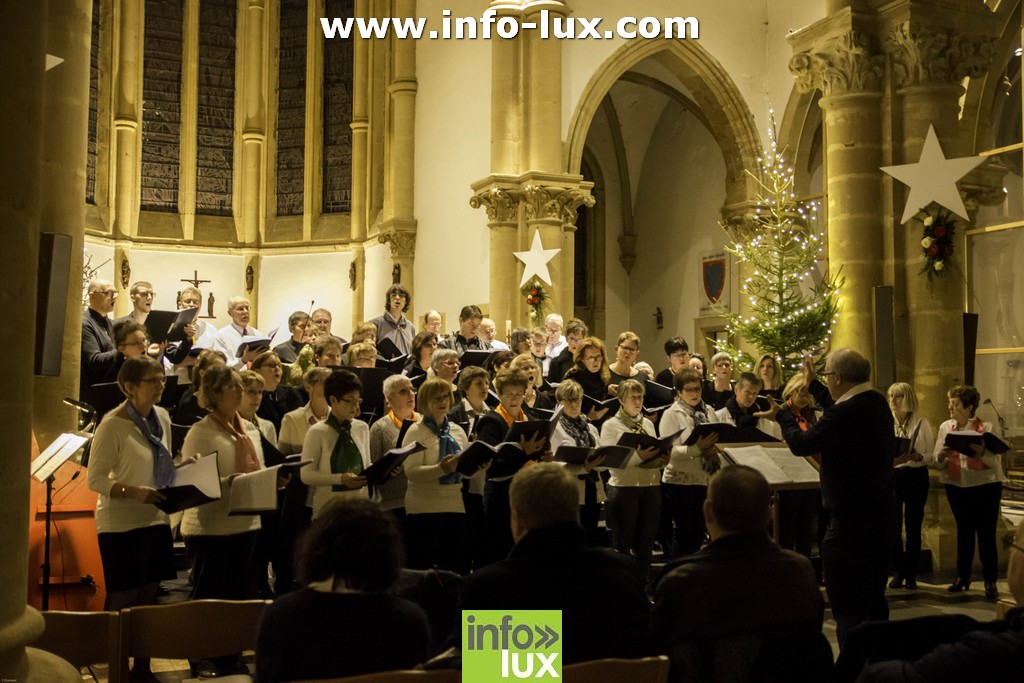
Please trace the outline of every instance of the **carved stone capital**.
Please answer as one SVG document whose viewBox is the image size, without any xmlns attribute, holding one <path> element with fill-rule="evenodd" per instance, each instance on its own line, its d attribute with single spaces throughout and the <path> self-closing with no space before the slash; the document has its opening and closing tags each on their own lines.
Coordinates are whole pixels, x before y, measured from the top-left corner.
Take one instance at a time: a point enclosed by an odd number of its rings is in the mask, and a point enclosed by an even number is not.
<svg viewBox="0 0 1024 683">
<path fill-rule="evenodd" d="M 893 82 L 897 88 L 937 84 L 957 84 L 967 77 L 979 77 L 985 74 L 991 63 L 995 52 L 994 37 L 979 35 L 964 36 L 955 28 L 947 26 L 940 27 L 905 21 L 890 28 L 885 38 L 885 49 L 891 59 Z"/>
<path fill-rule="evenodd" d="M 825 96 L 855 92 L 876 91 L 881 88 L 884 66 L 884 56 L 879 50 L 873 37 L 865 31 L 851 30 L 829 39 L 820 46 L 794 54 L 789 63 L 789 69 L 795 78 L 798 89 L 802 92 L 810 92 L 819 88 Z"/>
<path fill-rule="evenodd" d="M 518 202 L 509 191 L 498 188 L 492 188 L 474 195 L 470 199 L 470 206 L 476 210 L 482 206 L 486 211 L 490 223 L 508 223 L 517 221 Z"/>
<path fill-rule="evenodd" d="M 973 170 L 959 182 L 960 193 L 971 222 L 975 221 L 979 209 L 983 206 L 997 206 L 1002 204 L 1006 198 L 1005 183 L 1004 179 L 1010 169 L 997 157 L 990 157 L 985 163 Z"/>
<path fill-rule="evenodd" d="M 546 219 L 557 219 L 564 225 L 575 225 L 577 209 L 583 204 L 590 208 L 595 204 L 595 200 L 588 191 L 578 188 L 570 188 L 535 185 L 531 184 L 525 186 L 522 192 L 522 200 L 525 206 L 527 220 Z"/>
<path fill-rule="evenodd" d="M 744 202 L 725 206 L 721 209 L 722 219 L 719 224 L 726 232 L 730 239 L 741 242 L 745 236 L 753 235 L 758 225 L 756 210 L 759 205 L 755 202 Z"/>
<path fill-rule="evenodd" d="M 392 258 L 404 257 L 411 258 L 415 255 L 416 233 L 414 232 L 393 230 L 384 232 L 378 235 L 378 241 L 382 244 L 387 244 L 390 248 Z"/>
</svg>

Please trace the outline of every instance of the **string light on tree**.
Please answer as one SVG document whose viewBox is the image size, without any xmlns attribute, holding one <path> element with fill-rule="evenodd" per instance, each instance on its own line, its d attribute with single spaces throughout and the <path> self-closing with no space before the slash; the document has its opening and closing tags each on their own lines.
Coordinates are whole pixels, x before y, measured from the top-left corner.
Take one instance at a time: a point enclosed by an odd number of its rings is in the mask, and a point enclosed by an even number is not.
<svg viewBox="0 0 1024 683">
<path fill-rule="evenodd" d="M 825 260 L 824 246 L 812 226 L 817 210 L 817 203 L 797 201 L 795 192 L 794 169 L 786 164 L 783 151 L 779 151 L 773 111 L 771 115 L 770 146 L 758 160 L 758 174 L 747 172 L 758 184 L 757 206 L 752 216 L 752 229 L 733 233 L 726 224 L 720 223 L 733 242 L 725 248 L 749 267 L 751 275 L 743 281 L 741 291 L 750 307 L 746 316 L 724 312 L 728 332 L 750 343 L 763 354 L 770 354 L 780 362 L 785 378 L 796 372 L 804 352 L 815 352 L 830 339 L 833 327 L 838 320 L 840 279 L 825 272 L 817 278 L 818 263 Z M 727 342 L 716 342 L 718 350 L 730 353 L 739 367 L 752 370 L 756 359 Z"/>
</svg>

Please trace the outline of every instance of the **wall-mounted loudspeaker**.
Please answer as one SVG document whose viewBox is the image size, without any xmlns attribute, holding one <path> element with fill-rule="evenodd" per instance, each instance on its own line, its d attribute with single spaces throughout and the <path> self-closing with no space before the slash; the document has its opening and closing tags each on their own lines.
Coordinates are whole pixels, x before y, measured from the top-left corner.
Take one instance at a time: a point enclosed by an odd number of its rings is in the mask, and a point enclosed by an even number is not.
<svg viewBox="0 0 1024 683">
<path fill-rule="evenodd" d="M 68 301 L 68 287 L 71 263 L 72 239 L 69 235 L 50 233 L 41 233 L 40 240 L 38 278 L 37 288 L 36 339 L 34 374 L 45 376 L 60 376 L 65 314 Z"/>
</svg>

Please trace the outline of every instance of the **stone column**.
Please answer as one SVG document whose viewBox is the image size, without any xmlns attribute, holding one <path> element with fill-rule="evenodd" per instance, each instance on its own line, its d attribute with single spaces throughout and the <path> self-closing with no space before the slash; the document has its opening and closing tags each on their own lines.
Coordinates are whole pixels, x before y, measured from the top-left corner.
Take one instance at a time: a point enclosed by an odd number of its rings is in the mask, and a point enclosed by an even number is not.
<svg viewBox="0 0 1024 683">
<path fill-rule="evenodd" d="M 142 100 L 140 71 L 143 61 L 144 4 L 135 0 L 119 0 L 114 10 L 114 31 L 115 39 L 113 89 L 114 134 L 112 164 L 114 216 L 113 233 L 115 238 L 128 239 L 136 235 L 139 215 L 139 194 Z"/>
<path fill-rule="evenodd" d="M 389 244 L 393 263 L 400 270 L 399 281 L 413 293 L 415 247 L 417 223 L 415 218 L 414 195 L 415 104 L 417 88 L 415 54 L 415 40 L 393 40 L 393 69 L 388 91 L 391 99 L 390 140 L 388 147 L 390 157 L 389 172 L 390 198 L 385 203 L 385 218 L 380 227 L 379 242 Z M 396 5 L 397 16 L 416 16 L 415 0 L 399 0 Z M 412 319 L 416 315 L 411 308 L 407 315 Z"/>
<path fill-rule="evenodd" d="M 527 121 L 526 126 L 529 157 L 525 169 L 536 172 L 555 173 L 562 171 L 562 149 L 561 126 L 562 104 L 562 41 L 550 38 L 542 39 L 539 31 L 528 31 L 524 35 Z M 569 11 L 561 0 L 549 0 L 545 2 L 530 3 L 524 17 L 525 21 L 539 26 L 541 20 L 540 11 L 545 8 L 549 13 L 549 21 L 564 20 Z"/>
<path fill-rule="evenodd" d="M 352 327 L 362 320 L 364 306 L 361 279 L 365 260 L 363 243 L 366 239 L 367 230 L 368 144 L 369 117 L 368 84 L 369 41 L 355 38 L 353 48 L 353 87 L 351 128 L 352 132 L 352 178 L 350 212 L 351 219 L 350 230 L 352 245 L 352 262 L 358 270 L 357 286 L 352 287 Z M 355 17 L 369 17 L 369 0 L 355 0 Z"/>
<path fill-rule="evenodd" d="M 92 2 L 88 0 L 51 0 L 48 19 L 47 52 L 64 60 L 45 74 L 44 82 L 44 101 L 41 181 L 44 187 L 50 188 L 40 207 L 40 231 L 69 235 L 72 240 L 70 269 L 66 296 L 61 371 L 58 377 L 35 377 L 33 385 L 33 430 L 40 444 L 46 447 L 62 432 L 77 428 L 76 410 L 62 404 L 62 398 L 76 396 L 78 390 L 82 307 L 80 303 L 85 214 L 85 160 L 87 149 L 91 23 Z"/>
<path fill-rule="evenodd" d="M 826 142 L 829 239 L 828 248 L 830 271 L 841 274 L 846 281 L 840 291 L 840 314 L 832 339 L 832 347 L 852 346 L 874 360 L 872 288 L 883 284 L 883 218 L 882 174 L 881 85 L 884 59 L 871 35 L 856 29 L 848 12 L 818 23 L 795 33 L 789 38 L 796 52 L 789 64 L 801 92 L 822 89 L 821 106 L 824 112 L 824 138 Z"/>
<path fill-rule="evenodd" d="M 505 334 L 504 321 L 511 320 L 513 328 L 521 324 L 521 310 L 518 284 L 521 277 L 521 267 L 512 255 L 512 251 L 518 251 L 517 236 L 519 206 L 517 200 L 505 190 L 493 187 L 473 195 L 470 201 L 472 208 L 484 207 L 487 212 L 490 241 L 490 281 L 489 285 L 490 315 L 498 327 L 498 336 Z"/>
<path fill-rule="evenodd" d="M 241 87 L 242 113 L 242 159 L 240 171 L 241 207 L 240 219 L 242 244 L 256 245 L 262 232 L 263 218 L 262 202 L 264 181 L 263 153 L 266 137 L 265 49 L 266 31 L 265 0 L 247 0 L 244 13 L 238 18 L 243 22 L 244 32 Z"/>
<path fill-rule="evenodd" d="M 187 243 L 194 239 L 195 231 L 197 184 L 198 87 L 199 31 L 199 0 L 184 0 L 183 11 L 183 24 L 181 109 L 178 210 L 182 220 L 183 240 Z"/>
<path fill-rule="evenodd" d="M 510 40 L 501 39 L 491 40 L 491 136 L 490 151 L 491 169 L 496 172 L 516 174 L 522 170 L 520 162 L 520 146 L 522 135 L 522 99 L 517 96 L 513 97 L 510 93 L 518 93 L 520 89 L 520 74 L 522 70 L 522 56 L 519 38 Z M 496 11 L 497 20 L 504 16 L 518 16 L 511 4 L 503 0 L 493 0 L 490 7 Z"/>
<path fill-rule="evenodd" d="M 0 147 L 5 151 L 0 161 L 0 216 L 4 229 L 4 247 L 0 252 L 0 268 L 9 280 L 0 297 L 9 319 L 30 324 L 36 314 L 36 270 L 40 224 L 40 202 L 43 190 L 41 168 L 45 84 L 44 64 L 47 51 L 47 8 L 45 2 L 8 3 L 0 33 L 0 92 L 5 93 L 0 107 Z M 22 324 L 0 326 L 0 343 L 6 352 L 0 357 L 0 373 L 11 390 L 0 393 L 0 409 L 6 420 L 0 435 L 0 476 L 0 532 L 7 560 L 0 567 L 0 664 L 3 679 L 20 681 L 76 681 L 81 678 L 71 666 L 54 656 L 26 648 L 43 630 L 43 621 L 38 612 L 27 606 L 29 501 L 29 466 L 32 455 L 32 374 L 35 340 Z"/>
<path fill-rule="evenodd" d="M 357 325 L 364 320 L 365 249 L 362 243 L 352 245 L 351 253 L 352 259 L 350 266 L 350 288 L 352 292 L 352 312 L 351 329 L 354 330 Z"/>
</svg>

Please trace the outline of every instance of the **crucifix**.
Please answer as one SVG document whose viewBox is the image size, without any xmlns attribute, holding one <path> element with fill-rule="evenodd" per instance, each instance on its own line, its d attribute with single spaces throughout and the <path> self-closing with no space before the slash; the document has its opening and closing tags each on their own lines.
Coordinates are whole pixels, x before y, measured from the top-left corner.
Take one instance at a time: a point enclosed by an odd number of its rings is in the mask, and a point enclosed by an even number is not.
<svg viewBox="0 0 1024 683">
<path fill-rule="evenodd" d="M 193 278 L 180 278 L 180 281 L 188 283 L 199 290 L 200 284 L 213 282 L 212 280 L 200 279 L 198 276 L 198 271 L 194 270 Z M 213 311 L 213 302 L 214 300 L 212 292 L 210 291 L 208 303 L 208 315 L 199 315 L 198 318 L 214 318 Z M 177 294 L 177 304 L 180 309 L 181 307 L 181 294 L 180 290 Z"/>
</svg>

